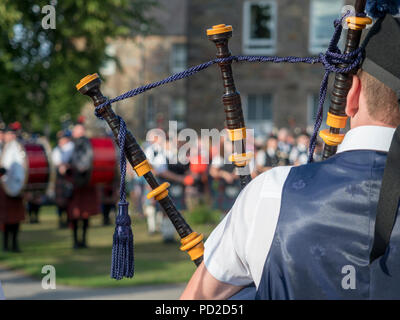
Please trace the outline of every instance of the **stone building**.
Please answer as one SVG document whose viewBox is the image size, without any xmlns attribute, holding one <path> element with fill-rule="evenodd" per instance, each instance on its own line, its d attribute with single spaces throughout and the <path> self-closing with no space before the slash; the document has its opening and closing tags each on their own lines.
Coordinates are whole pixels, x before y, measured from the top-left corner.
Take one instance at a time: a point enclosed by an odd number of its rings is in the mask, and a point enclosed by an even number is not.
<svg viewBox="0 0 400 320">
<path fill-rule="evenodd" d="M 103 90 L 109 95 L 113 97 L 135 87 L 165 78 L 171 74 L 215 58 L 215 45 L 207 40 L 206 29 L 221 23 L 232 25 L 234 34 L 229 43 L 233 55 L 313 56 L 326 49 L 333 32 L 333 20 L 339 17 L 342 7 L 349 1 L 334 0 L 160 0 L 160 6 L 151 13 L 160 26 L 147 37 L 136 37 L 129 40 L 114 40 L 110 42 L 109 53 L 120 58 L 121 71 L 114 65 L 106 65 L 102 73 L 107 80 Z M 237 89 L 240 91 L 247 127 L 254 128 L 258 134 L 267 134 L 275 127 L 304 128 L 313 124 L 317 105 L 319 88 L 324 72 L 321 65 L 287 64 L 233 62 L 233 71 Z M 178 120 L 180 126 L 199 130 L 203 128 L 223 128 L 224 115 L 221 97 L 223 92 L 221 76 L 218 66 L 214 65 L 186 80 L 181 80 L 150 91 L 137 97 L 115 104 L 116 110 L 124 116 L 139 137 L 144 138 L 146 130 L 155 127 L 167 128 L 169 120 Z"/>
</svg>

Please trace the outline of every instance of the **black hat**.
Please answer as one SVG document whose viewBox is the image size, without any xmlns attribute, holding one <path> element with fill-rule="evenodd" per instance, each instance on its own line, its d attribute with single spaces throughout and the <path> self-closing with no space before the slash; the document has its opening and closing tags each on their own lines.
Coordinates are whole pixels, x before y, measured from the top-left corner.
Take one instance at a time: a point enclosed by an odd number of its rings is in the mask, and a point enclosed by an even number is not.
<svg viewBox="0 0 400 320">
<path fill-rule="evenodd" d="M 394 91 L 400 100 L 400 61 L 399 57 L 400 51 L 400 18 L 396 18 L 388 14 L 383 18 L 378 19 L 367 35 L 363 45 L 365 48 L 365 59 L 362 65 L 362 69 L 383 83 Z"/>
</svg>

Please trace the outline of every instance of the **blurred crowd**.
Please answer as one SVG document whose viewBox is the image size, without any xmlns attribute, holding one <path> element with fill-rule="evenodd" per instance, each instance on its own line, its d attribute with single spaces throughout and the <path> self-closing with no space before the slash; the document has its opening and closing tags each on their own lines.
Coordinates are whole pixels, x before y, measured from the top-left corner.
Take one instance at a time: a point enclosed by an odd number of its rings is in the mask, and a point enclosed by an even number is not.
<svg viewBox="0 0 400 320">
<path fill-rule="evenodd" d="M 153 168 L 154 173 L 160 182 L 168 181 L 171 185 L 169 191 L 179 211 L 192 211 L 196 206 L 203 205 L 221 212 L 222 216 L 230 210 L 240 191 L 240 180 L 233 165 L 229 160 L 232 150 L 232 143 L 223 137 L 215 144 L 198 140 L 192 145 L 191 152 L 179 152 L 184 143 L 173 138 L 168 139 L 155 135 L 149 135 L 144 147 L 145 153 Z M 310 137 L 305 131 L 295 134 L 283 128 L 268 136 L 259 136 L 254 139 L 254 161 L 250 165 L 252 178 L 276 166 L 293 165 L 297 166 L 307 163 Z M 140 215 L 147 218 L 148 228 L 150 235 L 160 230 L 166 242 L 173 241 L 174 230 L 168 219 L 163 216 L 161 210 L 153 200 L 149 200 L 145 197 L 149 189 L 144 179 L 136 177 L 132 170 L 128 170 L 128 191 L 131 198 L 131 202 L 135 204 L 135 211 Z M 318 143 L 315 150 L 314 161 L 320 161 L 322 152 L 322 144 Z"/>
<path fill-rule="evenodd" d="M 3 192 L 3 197 L 0 203 L 5 211 L 15 211 L 16 203 L 21 212 L 18 219 L 11 224 L 22 222 L 26 211 L 31 223 L 38 223 L 40 206 L 47 204 L 56 205 L 60 228 L 70 227 L 73 231 L 73 248 L 86 248 L 86 234 L 89 224 L 89 217 L 102 212 L 104 225 L 112 224 L 111 213 L 117 214 L 117 205 L 119 198 L 118 149 L 104 150 L 100 152 L 115 152 L 116 160 L 111 169 L 116 171 L 111 182 L 94 185 L 88 184 L 93 164 L 93 154 L 101 151 L 92 149 L 87 137 L 84 123 L 79 122 L 68 129 L 60 131 L 57 135 L 57 143 L 54 148 L 48 148 L 48 156 L 52 166 L 47 169 L 56 172 L 46 192 L 25 192 L 15 197 L 11 197 Z M 180 141 L 174 137 L 167 138 L 150 132 L 142 146 L 147 158 L 152 166 L 154 174 L 160 183 L 166 182 L 170 183 L 169 194 L 178 210 L 184 213 L 191 212 L 200 205 L 221 212 L 221 217 L 229 211 L 241 190 L 239 177 L 233 164 L 228 160 L 233 151 L 232 143 L 224 136 L 215 141 L 200 138 L 189 143 Z M 310 138 L 305 131 L 294 133 L 284 127 L 267 136 L 248 137 L 248 151 L 254 152 L 254 159 L 250 164 L 251 176 L 254 177 L 276 166 L 301 165 L 307 163 Z M 128 164 L 126 188 L 130 204 L 130 213 L 146 219 L 149 234 L 161 233 L 165 242 L 175 242 L 175 231 L 171 223 L 154 199 L 147 199 L 146 195 L 151 190 L 143 177 L 138 177 Z M 37 137 L 23 135 L 20 125 L 13 124 L 0 132 L 0 147 L 11 140 L 30 142 L 38 141 Z M 317 143 L 313 160 L 317 161 L 321 159 L 322 145 Z M 10 203 L 14 203 L 9 209 L 5 209 Z M 112 137 L 107 138 L 112 141 Z M 7 222 L 7 218 L 2 219 Z"/>
<path fill-rule="evenodd" d="M 282 128 L 278 130 L 274 130 L 276 134 L 272 134 L 267 137 L 263 136 L 256 137 L 254 142 L 255 148 L 255 157 L 256 175 L 277 166 L 296 165 L 294 166 L 306 164 L 308 159 L 308 151 L 310 143 L 310 137 L 306 131 L 301 131 L 297 134 L 293 133 L 286 128 Z M 317 142 L 314 154 L 314 161 L 320 161 L 322 158 L 322 150 L 323 146 L 321 142 L 317 140 Z"/>
</svg>

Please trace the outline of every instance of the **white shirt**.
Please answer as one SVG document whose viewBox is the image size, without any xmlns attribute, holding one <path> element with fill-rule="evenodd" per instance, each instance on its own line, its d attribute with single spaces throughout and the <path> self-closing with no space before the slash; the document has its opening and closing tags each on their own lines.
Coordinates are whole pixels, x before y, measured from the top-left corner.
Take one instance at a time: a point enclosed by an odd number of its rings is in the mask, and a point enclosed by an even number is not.
<svg viewBox="0 0 400 320">
<path fill-rule="evenodd" d="M 53 150 L 52 155 L 52 161 L 55 166 L 58 166 L 62 164 L 68 164 L 72 156 L 72 154 L 74 150 L 74 144 L 71 140 L 62 146 L 63 147 L 58 146 Z"/>
<path fill-rule="evenodd" d="M 286 166 L 272 169 L 256 177 L 240 194 L 231 210 L 211 234 L 205 244 L 204 262 L 208 271 L 217 279 L 223 282 L 239 286 L 244 286 L 254 282 L 258 288 L 262 275 L 263 268 L 273 240 L 280 212 L 283 185 L 292 167 Z M 354 150 L 372 150 L 388 152 L 395 129 L 377 126 L 362 126 L 351 130 L 347 133 L 337 152 L 342 152 Z"/>
</svg>

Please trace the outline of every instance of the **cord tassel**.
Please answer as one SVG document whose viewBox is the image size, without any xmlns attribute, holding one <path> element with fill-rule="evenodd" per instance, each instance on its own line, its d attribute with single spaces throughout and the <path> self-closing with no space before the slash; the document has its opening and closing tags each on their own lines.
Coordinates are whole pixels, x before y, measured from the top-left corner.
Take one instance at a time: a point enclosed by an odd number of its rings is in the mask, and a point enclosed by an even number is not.
<svg viewBox="0 0 400 320">
<path fill-rule="evenodd" d="M 134 274 L 134 262 L 133 235 L 131 225 L 131 219 L 128 213 L 128 202 L 120 202 L 118 205 L 118 215 L 116 219 L 116 224 L 115 231 L 113 237 L 112 260 L 111 273 L 111 277 L 120 281 L 123 277 L 132 278 Z"/>
<path fill-rule="evenodd" d="M 126 132 L 126 124 L 120 116 L 119 118 L 120 122 L 118 139 L 120 150 L 120 171 L 121 175 L 120 186 L 120 200 L 118 206 L 118 214 L 116 218 L 116 225 L 113 237 L 112 258 L 111 273 L 111 277 L 120 281 L 123 277 L 132 278 L 134 274 L 134 260 L 133 237 L 131 226 L 131 219 L 129 215 L 128 208 L 129 203 L 126 200 L 125 180 L 126 172 L 125 142 Z"/>
</svg>

